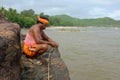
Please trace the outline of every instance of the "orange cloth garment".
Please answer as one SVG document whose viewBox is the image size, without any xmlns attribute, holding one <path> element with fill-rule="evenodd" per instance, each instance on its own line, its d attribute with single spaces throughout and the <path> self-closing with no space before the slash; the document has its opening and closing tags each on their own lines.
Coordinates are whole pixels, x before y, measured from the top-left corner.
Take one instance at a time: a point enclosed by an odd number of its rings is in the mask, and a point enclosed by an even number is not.
<svg viewBox="0 0 120 80">
<path fill-rule="evenodd" d="M 48 20 L 40 18 L 40 16 L 37 17 L 37 18 L 39 22 L 41 22 L 45 24 L 48 24 L 50 22 Z"/>
<path fill-rule="evenodd" d="M 32 57 L 36 55 L 36 52 L 29 49 L 30 48 L 28 45 L 24 44 L 24 49 L 23 47 L 24 52 L 27 56 Z M 36 44 L 32 46 L 30 47 L 32 48 L 38 47 L 37 46 L 37 44 Z"/>
</svg>

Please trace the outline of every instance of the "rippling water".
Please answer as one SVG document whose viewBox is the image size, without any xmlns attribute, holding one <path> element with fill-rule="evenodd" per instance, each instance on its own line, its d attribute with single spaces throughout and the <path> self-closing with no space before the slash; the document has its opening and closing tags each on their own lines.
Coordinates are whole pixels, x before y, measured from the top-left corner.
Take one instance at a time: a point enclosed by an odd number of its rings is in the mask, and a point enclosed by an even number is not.
<svg viewBox="0 0 120 80">
<path fill-rule="evenodd" d="M 46 34 L 59 43 L 59 48 L 61 55 L 63 59 L 67 65 L 68 69 L 69 69 L 70 73 L 71 80 L 120 80 L 120 28 L 114 27 L 82 27 L 78 28 L 73 28 L 75 29 L 71 31 L 71 29 L 67 30 L 68 29 L 63 30 L 59 29 L 48 29 L 46 30 Z M 22 32 L 26 33 L 26 30 L 22 30 Z"/>
</svg>

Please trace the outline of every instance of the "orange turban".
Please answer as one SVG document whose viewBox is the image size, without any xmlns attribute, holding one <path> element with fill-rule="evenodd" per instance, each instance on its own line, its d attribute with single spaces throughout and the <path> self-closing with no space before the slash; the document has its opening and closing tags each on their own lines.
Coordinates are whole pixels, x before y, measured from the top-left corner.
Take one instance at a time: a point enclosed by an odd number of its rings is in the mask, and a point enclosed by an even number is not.
<svg viewBox="0 0 120 80">
<path fill-rule="evenodd" d="M 39 17 L 41 16 L 37 16 L 38 21 L 44 23 L 44 24 L 48 24 L 50 22 L 48 20 L 41 18 Z"/>
</svg>

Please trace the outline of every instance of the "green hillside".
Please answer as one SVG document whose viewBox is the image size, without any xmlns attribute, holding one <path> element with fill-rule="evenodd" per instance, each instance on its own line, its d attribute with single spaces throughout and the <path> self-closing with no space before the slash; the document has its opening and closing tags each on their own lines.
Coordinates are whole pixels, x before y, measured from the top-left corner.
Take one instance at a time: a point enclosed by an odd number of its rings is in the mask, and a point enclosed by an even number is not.
<svg viewBox="0 0 120 80">
<path fill-rule="evenodd" d="M 51 24 L 54 25 L 54 24 L 55 23 L 57 23 L 55 25 L 59 26 L 59 25 L 62 26 L 120 26 L 120 21 L 118 21 L 108 17 L 101 18 L 91 19 L 84 19 L 74 18 L 70 16 L 66 15 L 57 15 L 55 16 L 51 16 L 50 19 L 51 19 L 55 19 L 57 22 L 53 22 L 52 21 L 52 20 L 51 21 Z"/>
<path fill-rule="evenodd" d="M 1 13 L 11 21 L 17 23 L 23 28 L 28 28 L 35 24 L 37 19 L 36 19 L 38 15 L 43 15 L 48 17 L 49 19 L 49 26 L 72 26 L 70 27 L 75 26 L 79 26 L 77 27 L 81 26 L 85 27 L 83 26 L 96 26 L 101 27 L 99 26 L 109 27 L 113 26 L 114 27 L 120 27 L 120 19 L 119 21 L 117 20 L 111 19 L 113 18 L 106 17 L 102 18 L 90 19 L 85 19 L 75 18 L 68 15 L 62 14 L 64 15 L 56 15 L 54 16 L 46 15 L 43 13 L 35 14 L 34 10 L 30 9 L 28 10 L 24 10 L 19 13 L 18 13 L 16 9 L 11 9 L 13 8 L 6 9 L 3 7 L 0 8 L 0 13 Z"/>
</svg>

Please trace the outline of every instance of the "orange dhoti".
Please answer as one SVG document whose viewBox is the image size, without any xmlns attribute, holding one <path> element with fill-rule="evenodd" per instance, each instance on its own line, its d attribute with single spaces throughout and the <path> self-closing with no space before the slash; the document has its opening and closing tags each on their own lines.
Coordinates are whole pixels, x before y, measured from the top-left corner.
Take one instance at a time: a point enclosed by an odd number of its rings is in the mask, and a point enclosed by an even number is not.
<svg viewBox="0 0 120 80">
<path fill-rule="evenodd" d="M 37 44 L 32 45 L 34 46 L 29 47 L 28 45 L 24 44 L 24 49 L 23 47 L 24 52 L 27 56 L 32 57 L 36 55 L 37 53 L 35 50 L 35 49 L 37 46 Z"/>
</svg>

